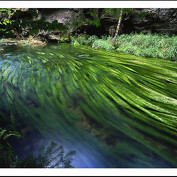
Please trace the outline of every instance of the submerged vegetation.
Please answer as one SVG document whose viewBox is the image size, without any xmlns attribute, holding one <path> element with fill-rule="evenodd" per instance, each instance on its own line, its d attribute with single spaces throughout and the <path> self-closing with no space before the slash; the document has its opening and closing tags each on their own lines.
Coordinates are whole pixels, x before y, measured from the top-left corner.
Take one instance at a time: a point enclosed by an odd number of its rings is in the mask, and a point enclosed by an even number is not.
<svg viewBox="0 0 177 177">
<path fill-rule="evenodd" d="M 69 44 L 60 44 L 34 48 L 19 46 L 6 46 L 3 52 L 5 53 L 0 59 L 1 64 L 0 69 L 2 74 L 0 77 L 1 110 L 7 110 L 7 112 L 11 112 L 14 118 L 9 120 L 12 125 L 21 122 L 28 124 L 36 129 L 44 136 L 48 138 L 58 137 L 65 144 L 66 142 L 73 146 L 78 148 L 78 143 L 84 142 L 83 149 L 96 148 L 101 153 L 109 157 L 110 163 L 103 161 L 107 167 L 136 167 L 140 166 L 149 167 L 154 165 L 165 166 L 164 163 L 177 167 L 176 150 L 177 144 L 176 140 L 177 134 L 176 130 L 177 110 L 177 81 L 176 69 L 177 64 L 162 59 L 150 58 L 136 57 L 129 54 L 122 54 L 111 51 L 97 50 L 84 46 L 75 47 Z M 128 156 L 136 157 L 129 161 Z M 132 147 L 129 149 L 124 152 L 125 147 Z M 2 117 L 5 117 L 5 113 L 1 112 Z M 89 156 L 87 152 L 84 157 Z"/>
</svg>

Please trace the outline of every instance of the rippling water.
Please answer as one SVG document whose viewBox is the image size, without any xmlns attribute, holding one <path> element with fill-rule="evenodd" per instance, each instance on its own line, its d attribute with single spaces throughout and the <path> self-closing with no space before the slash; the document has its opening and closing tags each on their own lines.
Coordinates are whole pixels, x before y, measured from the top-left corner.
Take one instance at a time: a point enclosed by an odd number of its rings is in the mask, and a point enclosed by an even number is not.
<svg viewBox="0 0 177 177">
<path fill-rule="evenodd" d="M 21 159 L 25 158 L 28 154 L 35 154 L 42 145 L 47 145 L 51 141 L 55 141 L 64 146 L 66 151 L 75 150 L 76 152 L 73 163 L 74 167 L 177 167 L 177 125 L 177 63 L 156 59 L 135 57 L 130 55 L 91 49 L 92 48 L 81 46 L 75 47 L 69 44 L 49 45 L 44 47 L 6 46 L 1 44 L 4 49 L 1 53 L 0 58 L 0 126 L 18 130 L 22 135 L 21 139 L 12 143 L 16 152 Z"/>
</svg>

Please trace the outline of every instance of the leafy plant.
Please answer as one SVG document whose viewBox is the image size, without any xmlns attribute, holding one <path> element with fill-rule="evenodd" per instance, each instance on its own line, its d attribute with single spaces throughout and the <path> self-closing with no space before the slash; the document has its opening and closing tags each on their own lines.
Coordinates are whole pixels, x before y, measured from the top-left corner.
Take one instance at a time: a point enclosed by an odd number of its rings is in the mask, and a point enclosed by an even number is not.
<svg viewBox="0 0 177 177">
<path fill-rule="evenodd" d="M 66 154 L 65 154 L 63 146 L 58 146 L 57 143 L 53 142 L 51 142 L 50 146 L 46 149 L 43 147 L 40 149 L 39 154 L 37 157 L 32 156 L 32 155 L 27 158 L 22 162 L 20 166 L 21 166 L 25 168 L 72 168 L 74 167 L 71 163 L 73 159 L 72 156 L 76 154 L 76 152 L 75 151 L 71 151 Z"/>
<path fill-rule="evenodd" d="M 149 57 L 166 59 L 171 60 L 177 60 L 177 54 L 176 45 L 177 37 L 175 36 L 169 37 L 171 36 L 166 35 L 150 34 L 132 34 L 134 33 L 127 35 L 121 35 L 116 38 L 116 40 L 119 44 L 117 51 L 126 53 L 130 53 L 136 55 L 136 56 Z"/>
<path fill-rule="evenodd" d="M 112 45 L 111 41 L 107 40 L 106 41 L 101 39 L 94 41 L 92 45 L 93 48 L 102 48 L 108 51 L 113 50 L 116 48 Z"/>
<path fill-rule="evenodd" d="M 46 149 L 43 147 L 40 149 L 39 154 L 36 158 L 32 155 L 28 156 L 25 160 L 21 161 L 19 161 L 17 156 L 15 153 L 13 148 L 7 140 L 11 137 L 15 137 L 19 138 L 22 136 L 16 131 L 8 131 L 4 129 L 0 128 L 0 167 L 13 168 L 17 167 L 26 168 L 71 168 L 75 167 L 71 164 L 72 162 L 72 156 L 76 154 L 76 152 L 75 151 L 71 151 L 66 154 L 65 154 L 63 146 L 58 146 L 56 142 L 51 142 L 50 146 Z"/>
<path fill-rule="evenodd" d="M 99 39 L 96 35 L 93 35 L 89 37 L 88 40 L 88 45 L 92 45 L 94 42 L 95 41 Z"/>
<path fill-rule="evenodd" d="M 4 129 L 0 128 L 0 167 L 16 167 L 17 163 L 18 163 L 18 159 L 14 152 L 13 148 L 8 141 L 9 137 L 15 137 L 19 138 L 22 136 L 16 131 L 8 131 Z"/>
<path fill-rule="evenodd" d="M 0 143 L 3 143 L 1 144 L 6 143 L 7 143 L 7 139 L 12 136 L 14 136 L 18 138 L 22 137 L 21 136 L 17 131 L 8 131 L 0 128 L 0 141 L 1 139 Z"/>
<path fill-rule="evenodd" d="M 0 9 L 0 11 L 7 11 L 9 15 L 2 21 L 0 23 L 1 30 L 0 31 L 0 36 L 1 38 L 6 37 L 15 37 L 19 39 L 21 38 L 21 34 L 24 33 L 28 33 L 26 34 L 27 36 L 32 35 L 38 35 L 38 33 L 42 30 L 47 31 L 58 30 L 62 32 L 66 29 L 66 26 L 61 23 L 59 23 L 55 20 L 50 23 L 45 21 L 45 17 L 42 17 L 40 20 L 38 17 L 38 13 L 36 9 L 26 9 L 25 11 L 16 9 Z"/>
<path fill-rule="evenodd" d="M 159 58 L 170 60 L 174 60 L 173 61 L 177 60 L 177 51 L 176 47 L 177 43 L 177 37 L 175 36 L 162 35 L 154 34 L 141 34 L 143 33 L 137 34 L 132 33 L 130 34 L 122 34 L 118 36 L 114 42 L 112 40 L 113 38 L 105 36 L 101 36 L 101 38 L 98 38 L 98 37 L 94 35 L 89 37 L 83 34 L 81 34 L 77 37 L 71 37 L 71 43 L 72 43 L 76 45 L 82 44 L 80 45 L 89 45 L 93 47 L 94 48 L 102 48 L 109 51 L 110 50 L 115 50 L 115 49 L 119 52 L 128 53 L 132 54 L 136 56 L 148 57 Z"/>
</svg>

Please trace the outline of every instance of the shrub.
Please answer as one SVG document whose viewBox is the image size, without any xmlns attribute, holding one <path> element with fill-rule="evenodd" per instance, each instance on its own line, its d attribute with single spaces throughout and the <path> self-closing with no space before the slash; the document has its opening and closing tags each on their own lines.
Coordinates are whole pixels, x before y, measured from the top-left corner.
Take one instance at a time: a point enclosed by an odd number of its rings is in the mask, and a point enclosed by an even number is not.
<svg viewBox="0 0 177 177">
<path fill-rule="evenodd" d="M 138 56 L 147 57 L 152 57 L 165 59 L 172 60 L 177 60 L 177 36 L 174 36 L 170 37 L 167 35 L 147 34 L 136 34 L 130 33 L 132 34 L 124 34 L 117 36 L 116 41 L 113 42 L 111 37 L 107 37 L 106 35 L 100 37 L 102 38 L 100 39 L 95 35 L 88 37 L 88 36 L 84 34 L 80 34 L 77 38 L 75 37 L 71 37 L 71 42 L 75 45 L 80 45 L 78 44 L 85 45 L 89 45 L 93 47 L 94 48 L 100 48 L 104 49 L 108 51 L 117 49 L 116 50 L 119 52 L 128 53 Z"/>
<path fill-rule="evenodd" d="M 108 36 L 107 38 L 107 35 L 102 35 L 101 38 L 103 40 L 107 40 Z"/>
<path fill-rule="evenodd" d="M 94 42 L 94 41 L 98 40 L 98 37 L 95 35 L 93 35 L 89 37 L 88 40 L 88 45 L 92 45 Z"/>
<path fill-rule="evenodd" d="M 147 34 L 132 34 L 126 35 L 128 34 L 124 34 L 119 36 L 118 36 L 116 40 L 117 41 L 119 45 L 118 46 L 117 51 L 126 53 L 130 53 L 136 55 L 136 56 L 151 57 L 166 59 L 173 60 L 177 60 L 177 36 L 174 36 L 170 37 L 167 35 Z"/>
<path fill-rule="evenodd" d="M 100 39 L 95 41 L 94 41 L 92 45 L 93 48 L 102 48 L 107 50 L 108 51 L 116 49 L 115 48 L 111 43 L 109 40 L 105 40 L 107 41 Z"/>
</svg>

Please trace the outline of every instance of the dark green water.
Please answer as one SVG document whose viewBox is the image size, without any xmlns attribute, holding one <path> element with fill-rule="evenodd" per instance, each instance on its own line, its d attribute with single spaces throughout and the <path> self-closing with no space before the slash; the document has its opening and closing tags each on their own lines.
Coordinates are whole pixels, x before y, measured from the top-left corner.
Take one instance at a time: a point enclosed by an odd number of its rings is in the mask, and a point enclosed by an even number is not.
<svg viewBox="0 0 177 177">
<path fill-rule="evenodd" d="M 16 152 L 21 159 L 25 158 L 28 154 L 35 154 L 42 145 L 47 146 L 52 140 L 64 146 L 66 151 L 75 150 L 76 154 L 72 164 L 77 167 L 177 167 L 177 75 L 177 63 L 158 59 L 145 58 L 135 57 L 131 55 L 103 51 L 81 46 L 75 47 L 69 44 L 49 45 L 44 47 L 6 46 L 1 44 L 4 50 L 0 53 L 0 127 L 18 130 L 23 135 L 20 140 L 12 142 Z"/>
</svg>

